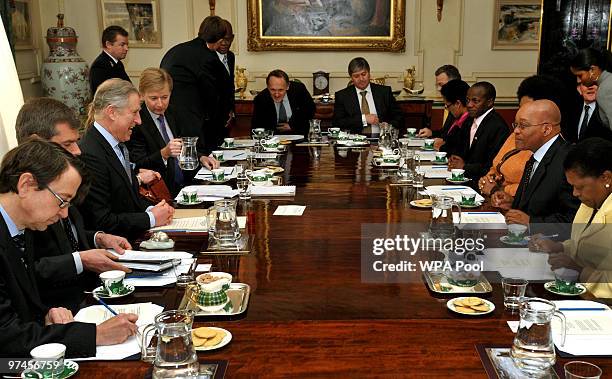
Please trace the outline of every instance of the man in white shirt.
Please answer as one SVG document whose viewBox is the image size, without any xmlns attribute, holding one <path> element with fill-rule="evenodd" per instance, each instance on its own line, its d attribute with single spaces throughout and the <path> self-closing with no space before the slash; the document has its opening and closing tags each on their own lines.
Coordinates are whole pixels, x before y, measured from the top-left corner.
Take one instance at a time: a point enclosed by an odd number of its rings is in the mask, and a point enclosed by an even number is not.
<svg viewBox="0 0 612 379">
<path fill-rule="evenodd" d="M 120 26 L 113 25 L 108 27 L 103 31 L 101 40 L 103 49 L 99 56 L 95 59 L 90 68 L 89 74 L 91 91 L 92 95 L 96 92 L 98 86 L 106 80 L 113 78 L 118 78 L 129 81 L 130 79 L 126 72 L 122 61 L 126 58 L 128 51 L 128 32 Z"/>
<path fill-rule="evenodd" d="M 367 61 L 361 57 L 356 57 L 349 63 L 348 70 L 352 84 L 343 90 L 336 92 L 334 106 L 333 126 L 359 133 L 372 134 L 378 133 L 380 123 L 385 122 L 398 129 L 403 126 L 403 116 L 392 93 L 391 87 L 370 83 L 370 67 Z"/>
</svg>

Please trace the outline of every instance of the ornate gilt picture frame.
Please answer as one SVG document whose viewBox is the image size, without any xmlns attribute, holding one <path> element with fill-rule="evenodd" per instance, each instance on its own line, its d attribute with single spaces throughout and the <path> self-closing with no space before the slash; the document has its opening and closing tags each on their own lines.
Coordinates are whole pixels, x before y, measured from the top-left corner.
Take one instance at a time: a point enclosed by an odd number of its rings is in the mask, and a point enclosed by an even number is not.
<svg viewBox="0 0 612 379">
<path fill-rule="evenodd" d="M 248 28 L 248 51 L 288 50 L 367 50 L 400 52 L 405 50 L 405 0 L 278 0 L 274 1 L 262 0 L 247 0 Z"/>
<path fill-rule="evenodd" d="M 161 24 L 159 0 L 99 0 L 99 17 L 100 35 L 106 27 L 113 25 L 119 25 L 128 31 L 129 35 L 128 39 L 130 47 L 162 48 Z"/>
</svg>

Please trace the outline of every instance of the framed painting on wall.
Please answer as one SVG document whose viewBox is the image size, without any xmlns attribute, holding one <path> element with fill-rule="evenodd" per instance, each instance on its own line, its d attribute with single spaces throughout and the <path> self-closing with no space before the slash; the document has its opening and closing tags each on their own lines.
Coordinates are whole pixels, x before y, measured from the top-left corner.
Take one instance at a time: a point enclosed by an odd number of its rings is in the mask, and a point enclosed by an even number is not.
<svg viewBox="0 0 612 379">
<path fill-rule="evenodd" d="M 358 50 L 405 51 L 405 0 L 247 0 L 248 28 L 248 51 L 283 50 Z"/>
<path fill-rule="evenodd" d="M 128 40 L 130 47 L 135 47 L 158 48 L 162 47 L 161 24 L 159 0 L 99 0 L 99 24 L 101 28 L 100 33 L 107 27 L 113 25 L 117 25 L 123 27 L 129 34 Z"/>
<path fill-rule="evenodd" d="M 492 50 L 537 50 L 539 41 L 541 13 L 542 9 L 540 0 L 495 0 L 493 23 Z"/>
<path fill-rule="evenodd" d="M 33 48 L 31 10 L 31 4 L 30 0 L 14 0 L 14 5 L 11 9 L 11 19 L 12 27 L 11 32 L 14 45 L 16 50 L 24 50 Z"/>
</svg>

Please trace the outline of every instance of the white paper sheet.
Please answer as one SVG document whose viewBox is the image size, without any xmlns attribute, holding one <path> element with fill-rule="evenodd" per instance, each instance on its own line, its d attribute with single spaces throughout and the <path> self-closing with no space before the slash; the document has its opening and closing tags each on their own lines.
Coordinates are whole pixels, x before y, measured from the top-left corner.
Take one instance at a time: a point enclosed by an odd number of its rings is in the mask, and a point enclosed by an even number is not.
<svg viewBox="0 0 612 379">
<path fill-rule="evenodd" d="M 133 336 L 123 343 L 109 346 L 96 346 L 96 357 L 83 358 L 73 359 L 78 361 L 85 360 L 120 360 L 135 354 L 140 353 L 140 345 L 138 340 L 139 336 Z M 153 323 L 155 317 L 163 311 L 163 307 L 152 303 L 135 303 L 137 304 L 117 305 L 110 305 L 111 308 L 118 313 L 136 313 L 139 317 L 136 324 L 140 327 Z M 94 305 L 80 310 L 74 317 L 75 321 L 99 324 L 113 317 L 109 311 L 101 305 Z"/>
<path fill-rule="evenodd" d="M 169 225 L 161 226 L 149 229 L 153 232 L 160 231 L 175 231 L 194 232 L 199 231 L 204 232 L 208 231 L 207 218 L 205 217 L 191 217 L 185 218 L 173 219 Z"/>
<path fill-rule="evenodd" d="M 192 185 L 183 188 L 176 197 L 174 200 L 181 201 L 183 197 L 183 191 L 197 191 L 197 195 L 199 200 L 209 197 L 226 198 L 231 198 L 238 195 L 239 190 L 234 190 L 231 186 L 227 185 Z"/>
<path fill-rule="evenodd" d="M 182 251 L 175 251 L 171 252 L 165 251 L 145 251 L 125 250 L 124 254 L 118 254 L 112 250 L 108 250 L 119 258 L 119 261 L 124 260 L 155 261 L 171 259 L 185 259 L 192 258 L 192 254 Z"/>
<path fill-rule="evenodd" d="M 279 205 L 276 210 L 275 209 L 274 215 L 281 216 L 302 216 L 306 206 L 294 205 Z"/>
<path fill-rule="evenodd" d="M 295 196 L 296 187 L 292 185 L 288 186 L 251 186 L 251 196 Z"/>
<path fill-rule="evenodd" d="M 276 159 L 278 154 L 276 153 L 256 153 L 255 156 L 256 159 Z"/>
<path fill-rule="evenodd" d="M 235 139 L 234 142 L 235 146 L 238 147 L 252 147 L 255 145 L 255 141 L 251 139 Z"/>
<path fill-rule="evenodd" d="M 402 138 L 398 140 L 401 141 L 399 142 L 405 143 L 410 147 L 423 147 L 425 143 L 424 139 L 403 138 Z"/>
<path fill-rule="evenodd" d="M 195 272 L 208 272 L 211 270 L 212 264 L 198 264 L 195 269 Z"/>
<path fill-rule="evenodd" d="M 415 155 L 419 155 L 421 161 L 431 161 L 435 160 L 435 155 L 436 151 L 429 151 L 421 150 L 417 150 L 416 152 L 415 150 Z"/>
<path fill-rule="evenodd" d="M 553 301 L 566 317 L 566 339 L 565 343 L 562 347 L 559 340 L 555 338 L 555 344 L 558 349 L 567 353 L 578 356 L 599 355 L 612 355 L 612 310 L 604 304 L 592 301 L 580 300 L 564 300 L 560 301 Z M 555 317 L 553 320 L 553 335 L 560 335 L 561 324 Z M 600 310 L 579 310 L 577 309 L 592 308 Z"/>
<path fill-rule="evenodd" d="M 447 178 L 451 178 L 452 174 L 449 170 L 448 172 L 448 166 L 444 165 L 439 165 L 441 166 L 421 166 L 420 169 L 425 174 L 425 178 L 441 178 L 443 179 Z"/>
<path fill-rule="evenodd" d="M 473 229 L 472 226 L 477 225 L 479 229 L 486 229 L 490 230 L 507 229 L 507 225 L 505 222 L 505 217 L 500 212 L 477 212 L 479 211 L 469 212 L 463 211 L 461 214 L 461 221 L 458 212 L 453 212 L 453 221 L 455 224 L 459 224 L 459 228 L 470 226 L 469 229 Z"/>
<path fill-rule="evenodd" d="M 484 261 L 484 267 L 485 271 L 498 271 L 502 277 L 516 277 L 525 279 L 529 281 L 540 280 L 554 280 L 554 275 L 548 262 L 548 254 L 534 252 L 530 252 L 528 248 L 491 248 L 484 250 L 484 255 L 478 259 Z"/>
</svg>

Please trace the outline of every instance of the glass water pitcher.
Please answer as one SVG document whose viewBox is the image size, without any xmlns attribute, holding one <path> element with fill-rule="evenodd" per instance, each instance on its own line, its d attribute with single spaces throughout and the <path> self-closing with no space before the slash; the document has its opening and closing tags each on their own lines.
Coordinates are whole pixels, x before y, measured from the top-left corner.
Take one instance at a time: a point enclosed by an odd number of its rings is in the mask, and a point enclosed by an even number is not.
<svg viewBox="0 0 612 379">
<path fill-rule="evenodd" d="M 520 303 L 519 308 L 520 316 L 519 327 L 512 346 L 511 355 L 518 367 L 531 377 L 540 377 L 547 373 L 551 366 L 554 365 L 556 358 L 554 344 L 552 334 L 552 321 L 553 317 L 558 317 L 561 322 L 561 336 L 562 334 L 561 347 L 565 343 L 566 327 L 566 320 L 564 315 L 556 309 L 556 305 L 551 301 L 539 298 L 525 298 Z"/>
<path fill-rule="evenodd" d="M 196 146 L 198 137 L 181 137 L 182 145 L 181 152 L 179 158 L 179 165 L 182 170 L 194 170 L 198 168 L 199 164 Z"/>
<path fill-rule="evenodd" d="M 213 207 L 209 211 L 209 216 L 208 220 L 209 224 L 209 237 L 213 237 L 220 246 L 235 246 L 241 235 L 236 214 L 236 201 L 225 199 L 215 201 Z"/>
<path fill-rule="evenodd" d="M 440 239 L 453 238 L 455 235 L 455 226 L 453 220 L 453 215 L 452 211 L 453 207 L 457 208 L 459 215 L 459 223 L 461 219 L 461 207 L 451 196 L 438 196 L 432 195 L 432 214 L 430 222 L 430 234 L 435 238 L 442 238 Z"/>
</svg>

